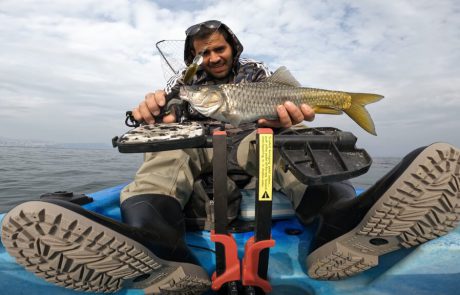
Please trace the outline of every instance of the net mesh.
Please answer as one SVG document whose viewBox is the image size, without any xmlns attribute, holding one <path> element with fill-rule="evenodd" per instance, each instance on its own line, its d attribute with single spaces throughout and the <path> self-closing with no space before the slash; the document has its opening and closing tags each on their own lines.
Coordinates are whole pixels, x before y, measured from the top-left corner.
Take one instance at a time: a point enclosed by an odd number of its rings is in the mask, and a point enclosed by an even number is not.
<svg viewBox="0 0 460 295">
<path fill-rule="evenodd" d="M 183 53 L 185 40 L 161 40 L 156 43 L 156 47 L 160 53 L 161 59 L 161 65 L 163 73 L 165 80 L 169 80 L 170 77 L 180 72 L 186 68 L 183 58 Z"/>
</svg>

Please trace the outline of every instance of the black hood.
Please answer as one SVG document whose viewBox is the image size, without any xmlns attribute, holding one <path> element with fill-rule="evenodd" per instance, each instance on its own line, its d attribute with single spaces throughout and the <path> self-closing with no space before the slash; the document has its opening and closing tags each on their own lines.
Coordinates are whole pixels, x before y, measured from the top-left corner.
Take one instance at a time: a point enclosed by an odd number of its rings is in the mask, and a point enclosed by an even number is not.
<svg viewBox="0 0 460 295">
<path fill-rule="evenodd" d="M 223 23 L 220 24 L 221 28 L 228 32 L 229 36 L 231 37 L 232 41 L 230 44 L 232 48 L 233 52 L 233 65 L 235 65 L 239 58 L 243 50 L 243 46 L 242 45 L 236 36 L 230 29 L 230 28 Z M 187 66 L 188 66 L 193 62 L 194 56 L 192 52 L 193 46 L 190 36 L 187 36 L 185 41 L 184 52 L 184 61 Z"/>
</svg>

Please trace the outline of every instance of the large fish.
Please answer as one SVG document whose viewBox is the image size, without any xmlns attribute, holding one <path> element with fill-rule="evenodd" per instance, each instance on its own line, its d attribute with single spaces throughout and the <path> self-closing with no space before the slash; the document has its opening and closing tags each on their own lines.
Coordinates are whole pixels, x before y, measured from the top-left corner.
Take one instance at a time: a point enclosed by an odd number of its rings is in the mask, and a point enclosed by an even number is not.
<svg viewBox="0 0 460 295">
<path fill-rule="evenodd" d="M 286 101 L 290 101 L 297 105 L 304 103 L 312 107 L 316 113 L 333 114 L 341 114 L 345 111 L 357 124 L 370 133 L 376 135 L 374 123 L 364 106 L 382 99 L 382 95 L 363 93 L 351 93 L 302 87 L 299 83 L 285 67 L 281 67 L 262 82 L 245 82 L 237 84 L 230 84 L 195 86 L 183 86 L 180 91 L 180 98 L 190 103 L 192 107 L 205 116 L 237 126 L 242 123 L 255 121 L 260 118 L 273 119 L 278 119 L 276 107 Z"/>
</svg>

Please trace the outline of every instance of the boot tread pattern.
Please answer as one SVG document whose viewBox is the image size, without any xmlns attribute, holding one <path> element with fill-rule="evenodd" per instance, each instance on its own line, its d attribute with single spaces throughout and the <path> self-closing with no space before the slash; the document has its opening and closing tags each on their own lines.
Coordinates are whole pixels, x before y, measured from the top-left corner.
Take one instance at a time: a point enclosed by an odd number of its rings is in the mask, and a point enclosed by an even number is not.
<svg viewBox="0 0 460 295">
<path fill-rule="evenodd" d="M 348 277 L 355 273 L 364 271 L 370 268 L 374 265 L 362 257 L 354 255 L 350 252 L 345 252 L 335 251 L 330 255 L 323 258 L 319 263 L 327 268 L 317 268 L 315 275 L 320 277 L 327 276 L 331 280 L 336 280 Z"/>
<path fill-rule="evenodd" d="M 126 286 L 144 288 L 149 286 L 152 290 L 151 294 L 186 294 L 199 294 L 210 287 L 209 280 L 185 274 L 181 267 L 164 265 L 155 260 L 144 250 L 103 230 L 105 228 L 87 226 L 84 222 L 57 214 L 46 209 L 34 210 L 24 209 L 12 214 L 7 214 L 3 222 L 2 231 L 2 242 L 10 254 L 15 257 L 17 262 L 38 276 L 56 285 L 80 291 L 103 292 L 115 292 Z M 147 278 L 137 282 L 141 278 Z"/>
<path fill-rule="evenodd" d="M 351 232 L 323 246 L 312 253 L 308 259 L 308 275 L 313 278 L 330 280 L 339 279 L 355 275 L 370 267 L 378 265 L 378 256 L 398 249 L 402 247 L 408 248 L 413 247 L 446 234 L 457 225 L 460 219 L 460 150 L 446 144 L 435 144 L 425 150 L 424 156 L 419 155 L 411 165 L 410 173 L 404 172 L 403 174 L 370 210 L 371 214 L 356 228 Z M 380 239 L 391 242 L 377 246 L 367 243 L 373 239 Z M 337 255 L 337 249 L 341 249 L 341 255 Z"/>
<path fill-rule="evenodd" d="M 431 155 L 426 157 L 410 175 L 403 181 L 401 186 L 390 192 L 389 197 L 368 221 L 358 234 L 373 236 L 398 236 L 401 246 L 409 248 L 444 235 L 456 226 L 460 217 L 460 193 L 459 184 L 460 174 L 459 169 L 460 155 L 459 151 L 452 147 L 436 148 Z"/>
</svg>

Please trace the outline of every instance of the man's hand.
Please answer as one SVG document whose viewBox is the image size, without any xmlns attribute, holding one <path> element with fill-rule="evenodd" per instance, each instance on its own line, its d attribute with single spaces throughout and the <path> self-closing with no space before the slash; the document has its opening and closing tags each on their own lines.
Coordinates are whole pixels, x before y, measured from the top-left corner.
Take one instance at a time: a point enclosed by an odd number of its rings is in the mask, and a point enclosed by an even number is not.
<svg viewBox="0 0 460 295">
<path fill-rule="evenodd" d="M 279 120 L 273 120 L 259 119 L 258 121 L 259 125 L 272 128 L 288 128 L 292 126 L 300 123 L 305 120 L 308 121 L 313 121 L 315 116 L 315 112 L 309 105 L 303 104 L 299 107 L 287 100 L 283 105 L 278 105 L 277 109 Z"/>
<path fill-rule="evenodd" d="M 166 95 L 164 90 L 158 90 L 152 93 L 147 93 L 144 100 L 139 104 L 139 106 L 133 109 L 132 113 L 136 121 L 151 124 L 155 123 L 155 119 L 154 117 L 160 115 L 161 108 L 165 106 L 166 100 L 165 95 Z M 163 123 L 169 123 L 176 122 L 176 118 L 174 113 L 169 114 L 163 117 Z"/>
</svg>

